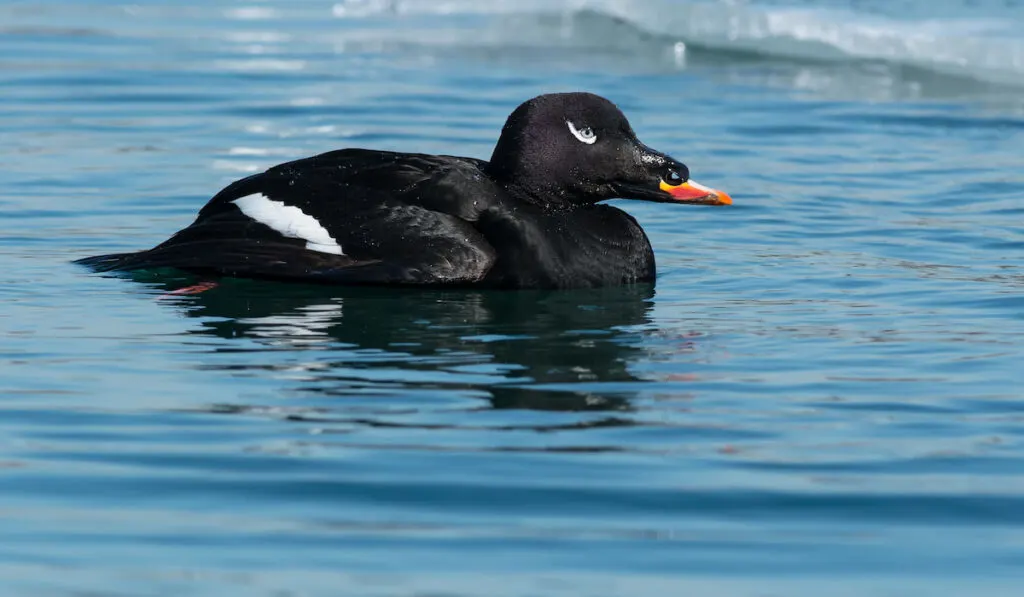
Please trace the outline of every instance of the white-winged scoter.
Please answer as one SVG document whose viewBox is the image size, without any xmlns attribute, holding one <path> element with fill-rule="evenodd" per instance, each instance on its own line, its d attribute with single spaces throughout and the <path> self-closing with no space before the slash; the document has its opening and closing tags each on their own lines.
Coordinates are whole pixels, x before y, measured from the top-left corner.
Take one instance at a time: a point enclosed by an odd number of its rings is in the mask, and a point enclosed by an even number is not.
<svg viewBox="0 0 1024 597">
<path fill-rule="evenodd" d="M 655 262 L 649 240 L 634 218 L 621 210 L 598 202 L 614 198 L 703 205 L 731 205 L 729 195 L 691 182 L 687 166 L 640 143 L 622 111 L 606 99 L 586 92 L 541 95 L 520 105 L 508 118 L 489 162 L 471 158 L 345 148 L 279 165 L 228 185 L 201 209 L 195 222 L 150 250 L 92 257 L 78 261 L 99 271 L 130 270 L 170 267 L 205 275 L 263 278 L 334 284 L 464 286 L 511 288 L 563 288 L 609 286 L 654 280 Z"/>
</svg>

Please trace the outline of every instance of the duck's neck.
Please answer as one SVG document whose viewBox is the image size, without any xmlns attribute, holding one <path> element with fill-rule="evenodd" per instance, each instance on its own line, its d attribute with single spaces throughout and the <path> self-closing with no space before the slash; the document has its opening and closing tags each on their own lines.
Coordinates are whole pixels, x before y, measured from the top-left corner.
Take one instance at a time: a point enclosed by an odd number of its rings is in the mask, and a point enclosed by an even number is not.
<svg viewBox="0 0 1024 597">
<path fill-rule="evenodd" d="M 515 199 L 547 211 L 564 211 L 576 208 L 583 202 L 569 191 L 552 184 L 539 182 L 525 172 L 520 172 L 493 167 L 491 162 L 484 172 L 510 196 Z"/>
<path fill-rule="evenodd" d="M 561 211 L 572 207 L 574 198 L 560 185 L 548 175 L 547 164 L 543 162 L 542 152 L 532 151 L 529 143 L 522 131 L 510 130 L 510 126 L 507 122 L 485 169 L 486 174 L 506 191 L 513 198 L 545 210 Z"/>
<path fill-rule="evenodd" d="M 581 205 L 574 197 L 562 190 L 524 185 L 514 181 L 502 183 L 503 189 L 510 195 L 518 200 L 540 208 L 545 211 L 558 212 L 571 210 Z"/>
</svg>

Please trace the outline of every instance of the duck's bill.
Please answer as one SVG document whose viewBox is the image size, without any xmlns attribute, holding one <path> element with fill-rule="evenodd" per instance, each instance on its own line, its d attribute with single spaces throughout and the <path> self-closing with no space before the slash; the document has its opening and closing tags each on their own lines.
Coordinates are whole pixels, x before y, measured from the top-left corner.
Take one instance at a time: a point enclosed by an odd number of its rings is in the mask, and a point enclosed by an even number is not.
<svg viewBox="0 0 1024 597">
<path fill-rule="evenodd" d="M 730 205 L 734 202 L 727 193 L 701 185 L 692 180 L 676 185 L 671 185 L 664 181 L 660 181 L 660 190 L 671 196 L 670 201 L 676 201 L 689 204 L 710 205 Z"/>
</svg>

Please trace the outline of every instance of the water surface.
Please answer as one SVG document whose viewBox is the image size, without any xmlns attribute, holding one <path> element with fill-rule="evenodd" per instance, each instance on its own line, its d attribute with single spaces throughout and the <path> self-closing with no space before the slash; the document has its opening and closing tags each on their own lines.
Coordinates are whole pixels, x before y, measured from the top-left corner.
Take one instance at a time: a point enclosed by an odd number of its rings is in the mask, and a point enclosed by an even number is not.
<svg viewBox="0 0 1024 597">
<path fill-rule="evenodd" d="M 177 3 L 90 1 L 0 5 L 0 530 L 0 594 L 16 596 L 125 595 L 490 595 L 1017 595 L 1024 575 L 1024 233 L 1024 48 L 1024 8 L 1016 2 L 550 2 L 286 1 Z M 223 184 L 276 163 L 340 147 L 362 146 L 487 157 L 508 111 L 535 93 L 571 89 L 593 90 L 619 103 L 644 141 L 687 162 L 695 179 L 731 192 L 737 205 L 716 210 L 618 202 L 646 226 L 659 259 L 656 285 L 581 292 L 454 292 L 324 288 L 235 281 L 194 297 L 166 294 L 191 280 L 182 276 L 97 277 L 69 262 L 85 255 L 150 247 L 190 222 L 198 208 Z"/>
</svg>

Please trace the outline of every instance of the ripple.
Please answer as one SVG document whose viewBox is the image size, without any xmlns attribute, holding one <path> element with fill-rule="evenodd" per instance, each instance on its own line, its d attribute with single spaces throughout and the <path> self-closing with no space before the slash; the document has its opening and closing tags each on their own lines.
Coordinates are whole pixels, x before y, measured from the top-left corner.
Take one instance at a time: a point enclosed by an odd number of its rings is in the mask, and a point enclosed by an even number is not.
<svg viewBox="0 0 1024 597">
<path fill-rule="evenodd" d="M 114 4 L 93 0 L 0 6 L 0 136 L 0 217 L 9 224 L 0 241 L 0 507 L 4 511 L 0 571 L 11 595 L 339 595 L 581 595 L 1017 595 L 1021 562 L 1024 320 L 1020 153 L 1024 130 L 1017 90 L 889 61 L 831 60 L 716 47 L 686 38 L 685 61 L 675 55 L 680 32 L 656 33 L 699 5 L 681 1 L 655 19 L 643 16 L 668 4 L 403 2 Z M 166 295 L 196 280 L 169 272 L 101 277 L 67 263 L 77 256 L 153 246 L 187 223 L 213 192 L 235 179 L 279 162 L 349 145 L 487 157 L 511 107 L 534 93 L 577 88 L 608 95 L 626 109 L 641 139 L 686 161 L 697 180 L 732 192 L 734 209 L 706 210 L 619 201 L 649 232 L 659 262 L 657 284 L 590 292 L 518 293 L 319 288 L 231 280 L 196 296 Z M 1007 7 L 867 2 L 858 10 L 1009 14 Z M 777 11 L 759 2 L 706 10 Z"/>
</svg>

